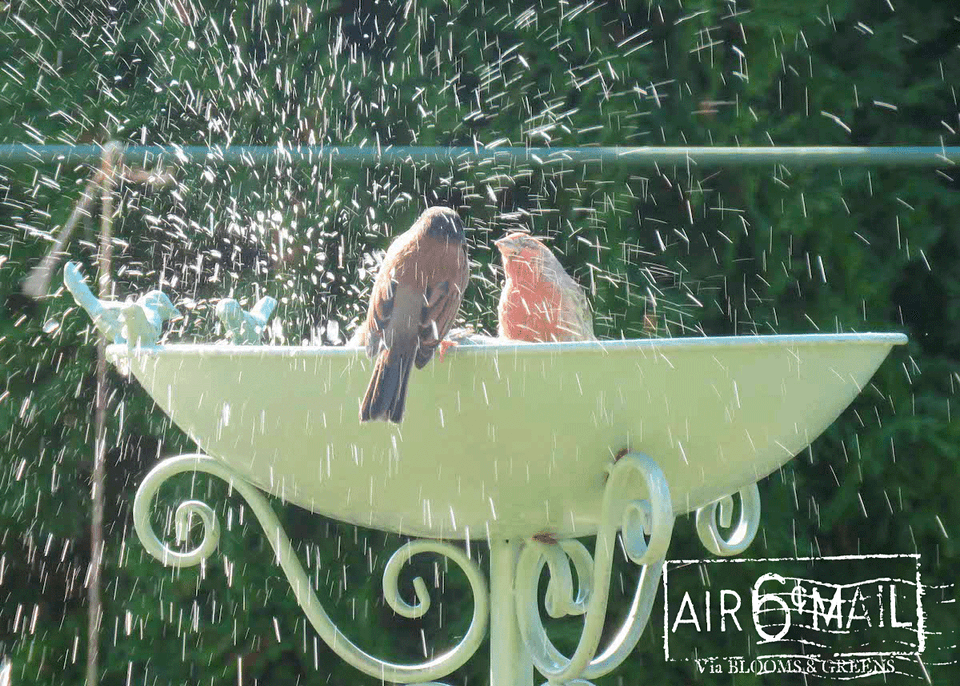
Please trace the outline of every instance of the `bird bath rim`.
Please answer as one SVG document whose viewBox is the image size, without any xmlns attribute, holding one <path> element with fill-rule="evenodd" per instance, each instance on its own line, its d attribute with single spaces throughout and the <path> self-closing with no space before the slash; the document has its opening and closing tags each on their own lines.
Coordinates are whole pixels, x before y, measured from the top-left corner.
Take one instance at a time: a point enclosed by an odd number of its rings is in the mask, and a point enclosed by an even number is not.
<svg viewBox="0 0 960 686">
<path fill-rule="evenodd" d="M 649 348 L 728 347 L 744 348 L 773 346 L 844 345 L 868 343 L 893 346 L 906 344 L 909 340 L 906 334 L 895 332 L 852 333 L 780 334 L 601 340 L 572 342 L 531 343 L 518 341 L 500 341 L 479 345 L 470 344 L 457 346 L 452 354 L 483 355 L 492 353 L 515 352 L 519 354 L 532 354 L 544 352 L 575 352 L 600 350 L 611 352 Z M 229 343 L 166 343 L 133 350 L 125 344 L 111 344 L 107 346 L 107 358 L 116 365 L 132 354 L 162 354 L 166 351 L 190 355 L 262 356 L 268 354 L 315 356 L 320 355 L 355 356 L 364 349 L 345 345 L 333 346 L 299 345 L 240 345 Z"/>
</svg>

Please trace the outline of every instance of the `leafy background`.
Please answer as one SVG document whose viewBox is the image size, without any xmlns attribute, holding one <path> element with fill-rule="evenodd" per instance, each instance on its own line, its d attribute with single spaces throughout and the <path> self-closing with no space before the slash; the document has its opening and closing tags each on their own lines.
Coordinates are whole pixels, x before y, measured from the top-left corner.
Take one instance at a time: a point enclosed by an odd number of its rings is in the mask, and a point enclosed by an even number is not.
<svg viewBox="0 0 960 686">
<path fill-rule="evenodd" d="M 960 206 L 960 180 L 953 169 L 698 168 L 457 163 L 449 166 L 175 165 L 172 188 L 122 184 L 116 211 L 115 290 L 119 296 L 163 286 L 185 313 L 169 336 L 174 340 L 209 340 L 218 335 L 210 302 L 230 294 L 248 304 L 265 292 L 281 300 L 271 338 L 277 343 L 340 343 L 359 319 L 380 251 L 429 203 L 454 205 L 472 228 L 473 281 L 460 315 L 473 325 L 493 329 L 500 277 L 490 241 L 517 224 L 549 237 L 563 262 L 591 292 L 601 337 L 638 337 L 655 304 L 660 336 L 903 330 L 911 343 L 894 352 L 851 408 L 806 452 L 761 485 L 765 514 L 750 556 L 920 553 L 931 637 L 922 663 L 897 663 L 903 677 L 952 684 L 957 672 L 947 647 L 956 643 L 960 461 L 954 397 L 960 379 L 960 235 L 953 226 Z M 950 1 L 587 2 L 583 4 L 438 0 L 390 2 L 168 0 L 154 3 L 0 0 L 0 142 L 193 144 L 502 145 L 957 145 L 960 15 Z M 47 250 L 91 173 L 89 165 L 0 163 L 0 438 L 0 651 L 13 659 L 15 683 L 79 683 L 85 652 L 95 333 L 61 287 L 37 303 L 21 295 L 20 283 Z M 376 683 L 342 664 L 307 627 L 259 529 L 220 483 L 183 480 L 163 498 L 158 522 L 191 487 L 201 489 L 231 529 L 205 568 L 171 573 L 146 555 L 131 530 L 134 489 L 157 458 L 193 449 L 136 384 L 111 373 L 101 681 L 105 683 Z M 379 573 L 400 538 L 340 524 L 274 503 L 314 575 L 320 599 L 355 642 L 379 656 L 411 658 L 464 632 L 470 600 L 456 567 L 434 575 L 434 560 L 414 561 L 425 579 L 443 578 L 443 603 L 420 624 L 397 618 L 382 602 Z M 628 663 L 598 683 L 793 683 L 792 677 L 716 676 L 662 658 L 662 629 L 655 620 Z M 87 219 L 68 251 L 93 273 L 98 221 Z M 679 520 L 670 555 L 702 558 L 691 522 Z M 622 612 L 637 570 L 618 561 L 611 614 Z M 477 683 L 487 679 L 484 649 L 448 682 Z M 746 640 L 707 636 L 702 652 L 721 646 L 747 653 Z M 572 646 L 578 626 L 562 621 L 553 630 L 559 645 Z"/>
</svg>

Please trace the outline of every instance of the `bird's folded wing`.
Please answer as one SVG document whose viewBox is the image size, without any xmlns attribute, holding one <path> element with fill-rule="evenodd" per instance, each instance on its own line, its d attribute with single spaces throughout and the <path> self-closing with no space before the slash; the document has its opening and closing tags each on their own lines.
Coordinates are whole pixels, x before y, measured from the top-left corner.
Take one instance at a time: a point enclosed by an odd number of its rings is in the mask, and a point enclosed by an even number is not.
<svg viewBox="0 0 960 686">
<path fill-rule="evenodd" d="M 456 283 L 445 281 L 436 285 L 427 296 L 427 304 L 424 308 L 421 323 L 421 338 L 415 362 L 417 369 L 423 368 L 430 360 L 437 346 L 451 328 L 461 302 L 465 285 L 463 281 Z"/>
</svg>

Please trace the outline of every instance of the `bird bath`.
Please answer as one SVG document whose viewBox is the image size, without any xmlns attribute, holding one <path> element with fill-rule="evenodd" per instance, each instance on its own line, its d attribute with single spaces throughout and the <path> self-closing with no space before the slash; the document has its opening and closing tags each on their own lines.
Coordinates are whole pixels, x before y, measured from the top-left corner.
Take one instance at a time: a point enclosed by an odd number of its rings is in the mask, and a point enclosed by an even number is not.
<svg viewBox="0 0 960 686">
<path fill-rule="evenodd" d="M 412 375 L 403 425 L 358 422 L 358 404 L 373 366 L 362 350 L 353 348 L 158 344 L 140 334 L 135 345 L 122 341 L 107 347 L 107 358 L 125 373 L 132 373 L 157 403 L 205 452 L 163 459 L 143 480 L 134 505 L 135 528 L 146 549 L 166 564 L 179 567 L 198 564 L 216 550 L 220 527 L 213 509 L 199 501 L 182 502 L 176 513 L 177 533 L 183 535 L 193 514 L 203 521 L 203 540 L 195 549 L 179 551 L 158 539 L 149 512 L 159 487 L 175 474 L 201 471 L 229 481 L 256 514 L 301 606 L 322 639 L 353 667 L 388 682 L 427 683 L 451 673 L 474 654 L 491 624 L 491 683 L 495 686 L 533 685 L 533 666 L 553 684 L 582 683 L 613 671 L 636 646 L 651 612 L 676 515 L 696 511 L 699 539 L 717 555 L 743 552 L 757 531 L 760 512 L 757 482 L 787 462 L 824 431 L 861 391 L 893 346 L 907 342 L 902 334 L 833 334 L 607 341 L 585 343 L 464 345 Z M 365 653 L 335 626 L 318 601 L 297 554 L 262 492 L 339 520 L 416 537 L 393 554 L 384 573 L 384 595 L 391 608 L 406 617 L 422 617 L 431 600 L 423 580 L 415 579 L 416 604 L 404 602 L 397 587 L 400 569 L 416 553 L 446 555 L 465 571 L 474 595 L 471 627 L 456 646 L 417 665 L 390 663 Z M 624 624 L 603 650 L 599 650 L 617 534 L 629 559 L 644 568 Z M 568 658 L 555 649 L 543 629 L 538 588 L 544 565 L 551 575 L 544 604 L 550 616 L 584 615 L 584 628 L 576 652 Z M 490 590 L 479 565 L 451 540 L 478 539 L 490 544 Z M 740 519 L 731 527 L 732 495 L 741 497 Z M 573 537 L 596 536 L 593 555 Z"/>
<path fill-rule="evenodd" d="M 123 344 L 108 347 L 108 360 L 128 368 L 160 406 L 207 454 L 219 458 L 257 487 L 284 500 L 345 522 L 411 535 L 447 539 L 526 538 L 545 531 L 559 537 L 595 535 L 600 524 L 600 508 L 609 466 L 622 448 L 653 456 L 668 482 L 674 514 L 690 512 L 765 477 L 793 457 L 829 426 L 865 385 L 893 345 L 906 339 L 896 333 L 635 340 L 608 342 L 463 346 L 413 376 L 403 425 L 359 422 L 357 404 L 370 378 L 372 364 L 362 350 L 339 347 L 168 345 L 131 351 Z"/>
</svg>

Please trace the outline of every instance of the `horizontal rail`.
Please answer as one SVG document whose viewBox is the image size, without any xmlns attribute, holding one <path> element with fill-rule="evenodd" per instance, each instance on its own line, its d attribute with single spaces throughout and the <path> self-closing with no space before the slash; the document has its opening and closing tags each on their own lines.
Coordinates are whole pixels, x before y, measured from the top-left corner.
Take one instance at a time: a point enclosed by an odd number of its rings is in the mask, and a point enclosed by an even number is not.
<svg viewBox="0 0 960 686">
<path fill-rule="evenodd" d="M 513 163 L 542 167 L 584 164 L 604 164 L 652 168 L 659 165 L 700 167 L 784 165 L 799 166 L 827 166 L 950 167 L 960 162 L 960 147 L 929 146 L 851 147 L 585 147 L 568 148 L 387 146 L 383 147 L 327 146 L 250 146 L 242 145 L 223 147 L 188 146 L 146 146 L 131 145 L 123 147 L 125 160 L 147 166 L 160 162 L 177 163 L 238 164 L 253 166 L 280 163 L 388 165 L 407 164 L 455 165 Z M 94 162 L 102 157 L 102 147 L 96 144 L 58 145 L 0 144 L 0 162 L 34 164 Z"/>
</svg>

